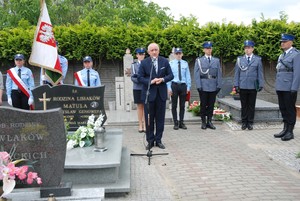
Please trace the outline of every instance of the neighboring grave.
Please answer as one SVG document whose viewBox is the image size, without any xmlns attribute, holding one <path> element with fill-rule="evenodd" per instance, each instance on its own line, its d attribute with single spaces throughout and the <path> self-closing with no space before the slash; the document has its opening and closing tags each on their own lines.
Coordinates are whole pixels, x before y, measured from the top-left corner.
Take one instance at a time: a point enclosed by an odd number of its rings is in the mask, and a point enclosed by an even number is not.
<svg viewBox="0 0 300 201">
<path fill-rule="evenodd" d="M 76 130 L 80 126 L 86 126 L 88 118 L 93 113 L 97 118 L 100 114 L 104 114 L 104 119 L 103 124 L 107 119 L 104 107 L 104 86 L 96 87 L 80 87 L 72 85 L 60 85 L 53 87 L 48 86 L 50 85 L 43 85 L 36 88 L 32 91 L 34 96 L 35 108 L 37 110 L 43 110 L 46 103 L 47 109 L 56 108 L 62 108 L 64 116 L 70 125 L 70 130 Z"/>
<path fill-rule="evenodd" d="M 60 108 L 44 111 L 33 111 L 23 110 L 11 107 L 2 106 L 0 109 L 0 150 L 8 152 L 8 153 L 14 149 L 13 160 L 24 158 L 33 163 L 34 171 L 36 171 L 42 179 L 42 187 L 59 186 L 64 171 L 64 167 L 66 152 L 66 133 L 64 124 L 63 113 Z M 27 185 L 19 183 L 26 187 Z M 31 187 L 35 185 L 30 185 L 27 187 Z"/>
<path fill-rule="evenodd" d="M 133 57 L 130 53 L 130 50 L 128 49 L 127 48 L 126 53 L 123 58 L 124 74 L 124 86 L 126 86 L 124 89 L 124 105 L 123 110 L 126 110 L 132 108 L 133 100 L 133 83 L 131 79 L 131 65 L 133 62 Z"/>
<path fill-rule="evenodd" d="M 116 109 L 119 110 L 124 110 L 125 108 L 125 103 L 124 98 L 125 100 L 124 91 L 125 91 L 124 88 L 124 77 L 115 77 L 116 97 Z"/>
</svg>

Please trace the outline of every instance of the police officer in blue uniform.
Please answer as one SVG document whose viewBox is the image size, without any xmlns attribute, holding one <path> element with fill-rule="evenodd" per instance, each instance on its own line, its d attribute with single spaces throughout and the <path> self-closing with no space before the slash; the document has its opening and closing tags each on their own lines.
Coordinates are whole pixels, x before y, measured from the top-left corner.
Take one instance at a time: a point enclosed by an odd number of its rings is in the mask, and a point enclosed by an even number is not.
<svg viewBox="0 0 300 201">
<path fill-rule="evenodd" d="M 134 103 L 137 104 L 137 108 L 139 127 L 138 132 L 141 133 L 146 131 L 145 123 L 144 118 L 144 103 L 141 98 L 142 88 L 143 88 L 143 84 L 139 83 L 137 78 L 140 65 L 142 60 L 144 60 L 145 56 L 145 53 L 146 49 L 144 48 L 138 48 L 135 50 L 136 54 L 137 60 L 132 63 L 131 68 L 131 79 L 133 83 L 133 89 Z"/>
<path fill-rule="evenodd" d="M 264 85 L 263 70 L 262 62 L 259 56 L 253 54 L 254 48 L 255 43 L 249 39 L 244 42 L 244 49 L 245 55 L 238 57 L 235 67 L 234 86 L 236 90 L 240 95 L 241 108 L 242 130 L 248 129 L 251 130 L 253 129 L 253 124 L 255 111 L 255 107 L 257 92 L 262 90 Z"/>
<path fill-rule="evenodd" d="M 195 63 L 194 72 L 194 79 L 196 83 L 196 87 L 198 91 L 200 98 L 200 114 L 202 122 L 201 128 L 204 129 L 208 128 L 213 129 L 217 128 L 212 124 L 212 120 L 214 105 L 216 98 L 217 93 L 220 91 L 222 83 L 222 73 L 220 64 L 220 60 L 217 58 L 212 56 L 212 42 L 208 41 L 203 43 L 203 51 L 205 55 L 196 59 Z"/>
<path fill-rule="evenodd" d="M 281 48 L 284 52 L 279 56 L 276 68 L 277 70 L 275 85 L 276 92 L 278 97 L 279 108 L 281 112 L 283 118 L 284 126 L 283 130 L 279 133 L 274 135 L 275 138 L 281 138 L 282 141 L 286 141 L 294 139 L 294 135 L 293 131 L 296 120 L 296 108 L 295 106 L 297 98 L 297 92 L 299 88 L 300 82 L 300 54 L 298 50 L 293 47 L 293 42 L 295 38 L 292 34 L 282 34 L 280 42 L 281 42 Z"/>
<path fill-rule="evenodd" d="M 84 69 L 78 72 L 81 76 L 83 82 L 86 87 L 92 87 L 101 86 L 101 82 L 100 77 L 98 72 L 93 69 L 92 70 L 93 65 L 93 61 L 91 57 L 89 56 L 85 56 L 83 59 L 83 61 Z M 81 85 L 79 84 L 77 79 L 75 79 L 75 83 L 73 83 L 77 86 Z"/>
<path fill-rule="evenodd" d="M 34 99 L 31 91 L 34 87 L 34 80 L 32 72 L 30 69 L 24 66 L 25 60 L 25 58 L 23 54 L 16 54 L 14 58 L 15 64 L 15 65 L 17 65 L 9 70 L 15 71 L 16 75 L 20 77 L 29 93 L 29 97 L 25 94 L 13 80 L 11 76 L 7 72 L 6 85 L 6 91 L 8 100 L 8 104 L 12 106 L 17 108 L 29 110 L 30 109 L 30 105 L 32 105 Z"/>
<path fill-rule="evenodd" d="M 167 83 L 169 95 L 171 96 L 172 104 L 172 113 L 174 125 L 174 130 L 178 130 L 179 128 L 183 129 L 187 129 L 186 124 L 185 126 L 184 122 L 185 102 L 187 93 L 190 91 L 191 85 L 191 79 L 189 67 L 187 61 L 183 60 L 182 59 L 183 54 L 182 52 L 182 48 L 175 48 L 174 55 L 175 53 L 175 59 L 169 62 L 174 76 L 173 80 Z M 178 97 L 179 99 L 179 121 L 178 123 L 177 110 Z"/>
</svg>

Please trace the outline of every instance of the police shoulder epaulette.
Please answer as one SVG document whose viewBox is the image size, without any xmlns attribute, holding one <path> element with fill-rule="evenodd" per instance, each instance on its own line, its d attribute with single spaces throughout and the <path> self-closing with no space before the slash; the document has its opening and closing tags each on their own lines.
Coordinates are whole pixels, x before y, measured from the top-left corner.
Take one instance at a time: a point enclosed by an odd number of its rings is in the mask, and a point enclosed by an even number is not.
<svg viewBox="0 0 300 201">
<path fill-rule="evenodd" d="M 299 50 L 295 48 L 295 51 L 298 52 L 299 52 Z"/>
</svg>

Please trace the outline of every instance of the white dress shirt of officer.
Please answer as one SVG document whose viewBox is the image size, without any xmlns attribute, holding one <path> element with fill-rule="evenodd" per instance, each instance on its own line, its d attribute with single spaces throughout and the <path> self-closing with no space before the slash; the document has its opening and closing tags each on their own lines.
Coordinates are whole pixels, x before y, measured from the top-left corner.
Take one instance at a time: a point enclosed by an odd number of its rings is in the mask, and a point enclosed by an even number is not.
<svg viewBox="0 0 300 201">
<path fill-rule="evenodd" d="M 244 49 L 245 55 L 238 57 L 235 66 L 234 86 L 236 90 L 240 95 L 241 108 L 242 130 L 248 129 L 251 130 L 253 129 L 254 116 L 255 112 L 255 106 L 256 102 L 257 92 L 262 90 L 264 86 L 263 69 L 261 57 L 253 54 L 255 43 L 249 39 L 244 42 Z"/>
<path fill-rule="evenodd" d="M 61 66 L 62 72 L 62 79 L 61 79 L 59 84 L 63 84 L 64 82 L 64 78 L 65 80 L 66 76 L 68 69 L 68 60 L 66 59 L 67 58 L 61 55 L 58 55 L 59 61 Z M 47 79 L 44 75 L 44 73 L 45 69 L 41 68 L 40 79 L 40 85 L 47 84 L 52 85 Z M 58 42 L 56 41 L 57 49 L 58 47 Z"/>
<path fill-rule="evenodd" d="M 300 82 L 300 51 L 293 47 L 293 43 L 295 36 L 288 34 L 282 34 L 280 42 L 281 42 L 281 48 L 284 52 L 279 56 L 276 68 L 277 70 L 276 76 L 275 87 L 278 99 L 279 108 L 281 112 L 284 124 L 284 129 L 279 133 L 274 135 L 275 138 L 281 138 L 282 141 L 286 141 L 294 139 L 294 135 L 293 131 L 296 120 L 296 108 L 295 106 L 297 98 L 297 92 L 299 88 Z"/>
<path fill-rule="evenodd" d="M 203 46 L 203 51 L 205 55 L 196 59 L 194 69 L 194 78 L 199 95 L 200 99 L 200 114 L 202 123 L 201 128 L 204 129 L 209 128 L 216 129 L 212 122 L 211 122 L 213 114 L 214 105 L 216 98 L 217 93 L 220 91 L 222 83 L 222 74 L 220 62 L 218 58 L 212 56 L 213 45 L 211 41 L 203 42 L 202 48 Z"/>
<path fill-rule="evenodd" d="M 182 60 L 183 54 L 182 48 L 175 48 L 174 52 L 175 56 L 175 59 L 169 62 L 174 76 L 173 80 L 167 83 L 168 91 L 169 95 L 171 96 L 172 102 L 172 113 L 174 125 L 173 129 L 178 130 L 179 128 L 186 129 L 187 129 L 183 121 L 184 120 L 185 104 L 186 96 L 189 91 L 190 91 L 191 85 L 191 79 L 189 67 L 188 62 L 184 60 Z M 178 97 L 179 99 L 179 121 L 178 123 L 177 110 Z M 179 75 L 179 66 L 181 71 Z"/>
<path fill-rule="evenodd" d="M 84 83 L 87 87 L 94 87 L 101 86 L 101 82 L 100 77 L 98 72 L 93 69 L 92 70 L 93 62 L 93 61 L 91 57 L 89 56 L 85 56 L 83 59 L 83 61 L 84 69 L 78 72 L 81 74 L 82 79 Z M 90 71 L 89 76 L 90 74 L 90 85 L 88 85 L 88 79 L 87 74 L 88 69 Z M 73 83 L 77 86 L 80 86 L 75 78 L 75 83 Z"/>
<path fill-rule="evenodd" d="M 19 90 L 18 86 L 12 79 L 9 74 L 7 74 L 6 83 L 6 90 L 8 102 L 9 105 L 22 109 L 26 109 L 28 110 L 30 105 L 32 105 L 34 99 L 31 90 L 35 87 L 34 80 L 32 72 L 29 68 L 25 67 L 24 68 L 25 58 L 23 54 L 16 54 L 14 58 L 15 64 L 17 66 L 13 67 L 13 69 L 16 73 L 17 75 L 20 68 L 21 72 L 21 79 L 28 88 L 27 88 L 29 92 L 29 98 L 21 91 Z"/>
</svg>

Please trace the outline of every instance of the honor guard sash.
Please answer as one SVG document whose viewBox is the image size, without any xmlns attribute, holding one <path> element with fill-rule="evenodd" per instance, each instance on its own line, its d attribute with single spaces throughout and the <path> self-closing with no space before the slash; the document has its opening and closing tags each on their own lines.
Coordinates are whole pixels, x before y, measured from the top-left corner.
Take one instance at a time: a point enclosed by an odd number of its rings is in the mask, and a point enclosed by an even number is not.
<svg viewBox="0 0 300 201">
<path fill-rule="evenodd" d="M 83 80 L 81 74 L 79 70 L 78 72 L 74 73 L 74 76 L 77 81 L 80 87 L 81 86 L 86 86 L 86 85 Z"/>
</svg>

